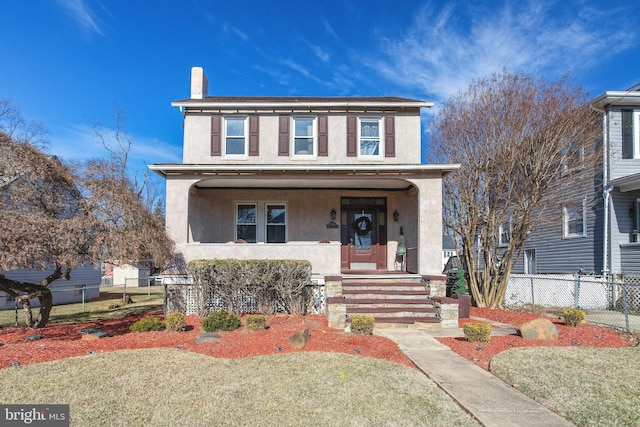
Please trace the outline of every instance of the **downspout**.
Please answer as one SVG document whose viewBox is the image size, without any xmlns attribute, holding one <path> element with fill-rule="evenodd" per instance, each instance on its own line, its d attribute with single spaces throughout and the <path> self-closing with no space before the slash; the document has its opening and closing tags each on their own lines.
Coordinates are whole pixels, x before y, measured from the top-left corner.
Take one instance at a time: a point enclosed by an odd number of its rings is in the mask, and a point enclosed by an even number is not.
<svg viewBox="0 0 640 427">
<path fill-rule="evenodd" d="M 608 129 L 608 119 L 607 112 L 591 106 L 591 109 L 595 111 L 603 114 L 603 120 L 602 124 L 603 128 L 603 134 L 602 138 L 603 142 L 603 156 L 602 160 L 603 164 L 602 168 L 603 187 L 603 191 L 602 195 L 603 199 L 603 223 L 603 270 L 602 272 L 605 276 L 609 274 L 609 211 L 610 193 L 613 188 L 609 183 L 608 164 L 608 150 L 609 146 Z"/>
</svg>

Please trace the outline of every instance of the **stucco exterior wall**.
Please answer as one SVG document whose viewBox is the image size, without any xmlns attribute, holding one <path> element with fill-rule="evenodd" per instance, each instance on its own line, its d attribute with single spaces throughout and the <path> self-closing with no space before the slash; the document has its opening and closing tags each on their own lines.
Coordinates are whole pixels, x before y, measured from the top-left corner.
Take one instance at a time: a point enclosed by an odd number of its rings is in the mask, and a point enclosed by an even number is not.
<svg viewBox="0 0 640 427">
<path fill-rule="evenodd" d="M 279 114 L 260 114 L 259 135 L 259 156 L 248 156 L 244 158 L 219 156 L 211 156 L 211 113 L 205 114 L 190 113 L 185 117 L 183 161 L 186 164 L 227 164 L 241 162 L 245 164 L 361 164 L 420 164 L 421 154 L 420 116 L 417 110 L 412 114 L 392 114 L 395 118 L 395 157 L 384 157 L 374 160 L 346 156 L 346 118 L 345 113 L 328 113 L 328 156 L 324 157 L 304 158 L 297 158 L 293 156 L 278 156 Z M 358 114 L 357 117 L 382 117 L 382 114 Z M 288 113 L 285 115 L 304 116 L 315 116 L 308 113 Z"/>
</svg>

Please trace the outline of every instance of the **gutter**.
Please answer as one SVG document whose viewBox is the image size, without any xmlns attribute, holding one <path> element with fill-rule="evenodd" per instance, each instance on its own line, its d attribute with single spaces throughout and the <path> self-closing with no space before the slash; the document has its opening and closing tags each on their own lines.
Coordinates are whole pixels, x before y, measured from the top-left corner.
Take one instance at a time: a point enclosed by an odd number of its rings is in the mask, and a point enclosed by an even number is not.
<svg viewBox="0 0 640 427">
<path fill-rule="evenodd" d="M 434 106 L 434 102 L 400 102 L 396 103 L 392 102 L 228 102 L 178 101 L 170 103 L 174 107 L 217 109 L 252 108 L 262 109 L 265 108 L 271 109 L 286 108 L 302 108 L 306 109 L 329 108 L 378 108 L 382 107 L 387 108 L 430 108 Z"/>
<path fill-rule="evenodd" d="M 602 194 L 603 200 L 603 261 L 603 272 L 602 270 L 603 275 L 609 275 L 609 219 L 610 193 L 613 188 L 609 183 L 608 164 L 608 152 L 609 148 L 608 127 L 608 118 L 607 111 L 596 108 L 593 105 L 589 108 L 603 115 L 602 124 L 603 130 L 603 134 L 602 138 L 603 142 L 603 168 L 602 172 L 603 182 L 603 190 Z M 604 95 L 599 98 L 603 99 Z"/>
</svg>

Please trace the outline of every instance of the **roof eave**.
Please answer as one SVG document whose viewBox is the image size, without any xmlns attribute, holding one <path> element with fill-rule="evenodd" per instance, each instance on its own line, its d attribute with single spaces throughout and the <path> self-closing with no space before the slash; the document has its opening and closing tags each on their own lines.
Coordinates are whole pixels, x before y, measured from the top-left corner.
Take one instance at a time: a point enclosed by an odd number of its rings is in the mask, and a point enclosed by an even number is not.
<svg viewBox="0 0 640 427">
<path fill-rule="evenodd" d="M 178 107 L 204 109 L 236 109 L 240 108 L 259 109 L 296 108 L 314 109 L 319 108 L 379 108 L 383 107 L 392 108 L 430 108 L 434 106 L 433 102 L 418 101 L 412 102 L 364 102 L 360 101 L 346 102 L 242 102 L 211 102 L 195 100 L 196 101 L 188 100 L 184 101 L 177 101 L 170 103 L 174 107 Z"/>
</svg>

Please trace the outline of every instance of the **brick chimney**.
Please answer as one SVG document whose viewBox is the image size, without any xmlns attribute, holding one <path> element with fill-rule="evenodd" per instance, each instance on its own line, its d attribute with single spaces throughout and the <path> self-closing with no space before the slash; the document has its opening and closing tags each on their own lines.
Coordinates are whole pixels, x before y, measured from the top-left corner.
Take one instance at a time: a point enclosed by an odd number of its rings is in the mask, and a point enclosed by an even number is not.
<svg viewBox="0 0 640 427">
<path fill-rule="evenodd" d="M 208 97 L 208 81 L 206 76 L 202 67 L 192 67 L 191 72 L 191 99 L 202 99 Z"/>
</svg>

